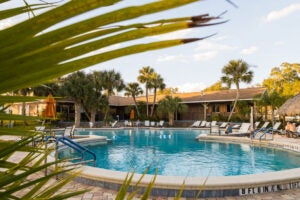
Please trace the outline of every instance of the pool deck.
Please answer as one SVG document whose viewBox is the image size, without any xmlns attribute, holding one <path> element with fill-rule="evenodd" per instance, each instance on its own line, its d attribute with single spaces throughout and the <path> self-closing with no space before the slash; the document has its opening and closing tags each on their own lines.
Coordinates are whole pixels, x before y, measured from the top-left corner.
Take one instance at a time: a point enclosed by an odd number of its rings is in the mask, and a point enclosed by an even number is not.
<svg viewBox="0 0 300 200">
<path fill-rule="evenodd" d="M 69 198 L 75 200 L 102 199 L 113 200 L 116 196 L 117 191 L 104 188 L 97 186 L 92 186 L 73 181 L 60 190 L 64 191 L 71 189 L 90 189 L 91 191 L 79 196 L 71 198 Z M 273 192 L 269 192 L 257 194 L 251 194 L 251 188 L 249 194 L 243 196 L 203 198 L 199 199 L 218 199 L 222 200 L 247 199 L 276 199 L 293 200 L 300 199 L 300 188 L 294 189 L 282 190 Z M 283 148 L 295 151 L 300 151 L 298 148 L 300 145 L 300 139 L 288 138 L 280 136 L 275 135 L 274 140 L 267 142 L 258 142 L 254 141 L 254 143 L 265 145 L 271 144 Z M 284 177 L 276 175 L 277 171 L 275 174 L 270 173 L 254 176 L 253 180 L 246 176 L 245 175 L 246 179 L 235 180 L 221 177 L 221 180 L 219 176 L 217 185 L 221 184 L 222 186 L 224 183 L 218 181 L 225 180 L 226 184 L 230 181 L 234 184 L 243 184 L 243 181 L 252 182 L 253 186 L 257 186 L 256 185 L 257 180 L 267 180 L 265 181 L 279 180 Z M 233 137 L 207 136 L 202 138 L 206 140 L 222 140 L 226 142 L 245 142 L 249 143 L 249 139 L 245 138 Z M 299 167 L 298 169 L 288 170 L 279 173 L 284 173 L 284 176 L 288 176 L 292 179 L 298 179 L 300 175 Z M 180 180 L 176 177 L 166 179 L 158 177 L 160 179 L 156 180 L 164 185 L 171 185 L 175 182 L 179 182 L 182 183 L 182 180 Z M 113 173 L 108 173 L 106 177 L 110 179 L 115 176 L 119 177 L 123 177 L 123 173 L 110 171 Z M 209 177 L 211 180 L 206 182 L 205 187 L 209 187 L 217 184 L 216 183 L 213 177 Z M 167 200 L 172 199 L 172 197 L 154 196 L 150 199 L 163 200 Z M 94 169 L 95 171 L 90 171 L 86 175 L 90 174 L 91 176 L 95 176 L 96 170 L 104 170 L 102 169 Z M 19 155 L 17 154 L 13 157 L 16 161 L 24 155 Z M 192 185 L 193 181 L 193 178 L 189 181 L 186 180 L 186 184 L 190 182 Z M 183 199 L 194 199 L 192 198 L 180 198 Z M 135 199 L 139 199 L 138 197 Z"/>
</svg>

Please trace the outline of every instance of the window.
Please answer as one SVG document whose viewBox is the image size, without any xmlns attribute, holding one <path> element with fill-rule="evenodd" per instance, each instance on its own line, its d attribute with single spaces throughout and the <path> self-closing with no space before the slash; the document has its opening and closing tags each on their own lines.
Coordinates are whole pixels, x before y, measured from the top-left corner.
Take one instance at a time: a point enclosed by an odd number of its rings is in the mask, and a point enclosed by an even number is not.
<svg viewBox="0 0 300 200">
<path fill-rule="evenodd" d="M 233 104 L 227 104 L 227 112 L 231 112 L 233 106 L 231 105 Z"/>
<path fill-rule="evenodd" d="M 220 112 L 220 105 L 218 104 L 213 104 L 212 108 L 212 112 Z"/>
</svg>

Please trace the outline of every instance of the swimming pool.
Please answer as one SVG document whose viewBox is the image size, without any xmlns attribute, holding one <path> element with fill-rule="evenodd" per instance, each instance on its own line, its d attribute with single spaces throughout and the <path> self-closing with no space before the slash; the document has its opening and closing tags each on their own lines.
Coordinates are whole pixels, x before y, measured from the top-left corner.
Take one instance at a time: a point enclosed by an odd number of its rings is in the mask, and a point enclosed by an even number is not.
<svg viewBox="0 0 300 200">
<path fill-rule="evenodd" d="M 136 168 L 136 173 L 142 173 L 149 165 L 150 167 L 148 174 L 153 174 L 158 167 L 158 174 L 166 176 L 187 176 L 191 177 L 206 176 L 229 176 L 255 174 L 295 168 L 299 167 L 300 163 L 300 155 L 298 154 L 273 148 L 269 148 L 254 146 L 247 144 L 237 144 L 216 142 L 200 141 L 195 140 L 196 136 L 203 132 L 203 130 L 151 129 L 125 129 L 123 130 L 93 131 L 77 131 L 77 134 L 84 135 L 91 134 L 105 136 L 113 140 L 111 143 L 104 145 L 88 145 L 86 146 L 97 154 L 97 167 L 106 169 L 126 172 L 131 169 Z M 75 153 L 71 151 L 63 151 L 61 156 L 69 156 L 70 153 Z"/>
</svg>

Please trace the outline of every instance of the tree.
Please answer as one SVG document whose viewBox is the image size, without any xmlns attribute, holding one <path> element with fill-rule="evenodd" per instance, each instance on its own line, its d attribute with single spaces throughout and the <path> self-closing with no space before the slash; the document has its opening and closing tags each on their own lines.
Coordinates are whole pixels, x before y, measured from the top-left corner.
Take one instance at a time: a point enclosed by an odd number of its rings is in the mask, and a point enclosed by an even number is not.
<svg viewBox="0 0 300 200">
<path fill-rule="evenodd" d="M 81 114 L 81 108 L 83 108 L 85 100 L 85 98 L 88 98 L 89 94 L 92 89 L 92 87 L 91 83 L 87 78 L 85 73 L 80 71 L 77 72 L 72 74 L 65 78 L 64 81 L 62 88 L 62 93 L 63 91 L 64 96 L 68 98 L 74 102 L 75 110 L 75 127 L 79 127 L 80 126 Z"/>
<path fill-rule="evenodd" d="M 181 103 L 182 100 L 178 97 L 173 97 L 168 95 L 163 99 L 158 102 L 158 108 L 157 108 L 159 113 L 166 113 L 168 114 L 169 124 L 171 126 L 175 125 L 174 124 L 174 114 L 178 112 L 178 113 L 185 112 L 187 109 L 187 105 Z"/>
<path fill-rule="evenodd" d="M 143 84 L 145 84 L 146 102 L 146 115 L 148 118 L 149 112 L 149 106 L 148 108 L 149 104 L 148 95 L 149 89 L 151 86 L 150 84 L 152 76 L 153 76 L 154 70 L 153 68 L 150 68 L 150 66 L 145 66 L 147 67 L 144 67 L 140 70 L 139 71 L 138 81 Z"/>
<path fill-rule="evenodd" d="M 215 91 L 226 90 L 229 88 L 227 87 L 222 86 L 222 82 L 221 81 L 217 81 L 217 82 L 210 86 L 204 89 L 205 92 L 211 91 Z"/>
<path fill-rule="evenodd" d="M 140 117 L 140 114 L 137 103 L 136 98 L 138 96 L 141 94 L 143 94 L 143 90 L 142 89 L 137 82 L 131 82 L 133 83 L 128 83 L 126 89 L 125 87 L 125 91 L 124 95 L 127 96 L 131 96 L 133 98 L 138 117 Z"/>
<path fill-rule="evenodd" d="M 109 105 L 107 96 L 102 94 L 103 87 L 101 81 L 100 81 L 102 73 L 99 71 L 95 71 L 91 74 L 89 74 L 88 73 L 87 78 L 90 82 L 92 85 L 91 92 L 90 90 L 86 98 L 84 100 L 84 108 L 88 115 L 89 112 L 90 114 L 90 115 L 89 119 L 92 124 L 96 124 L 95 123 L 96 112 L 100 109 L 105 107 L 108 105 Z"/>
<path fill-rule="evenodd" d="M 153 94 L 153 103 L 151 108 L 151 112 L 150 116 L 153 117 L 154 110 L 156 102 L 156 99 L 157 89 L 163 90 L 166 86 L 163 79 L 159 74 L 155 73 L 153 73 L 153 76 L 152 76 L 150 84 L 154 91 Z"/>
<path fill-rule="evenodd" d="M 269 92 L 270 91 L 274 91 L 276 92 L 281 96 L 287 98 L 291 97 L 299 93 L 300 91 L 300 64 L 295 63 L 295 64 L 286 63 L 282 63 L 279 67 L 276 67 L 272 68 L 269 78 L 265 79 L 263 82 L 263 86 L 267 88 Z"/>
<path fill-rule="evenodd" d="M 32 88 L 33 93 L 35 96 L 39 96 L 43 97 L 44 95 L 44 97 L 50 95 L 48 94 L 52 94 L 54 96 L 58 96 L 59 94 L 60 87 L 57 82 L 49 82 L 51 83 L 47 83 L 36 86 Z"/>
<path fill-rule="evenodd" d="M 164 88 L 166 89 L 161 90 L 159 89 L 157 93 L 157 94 L 162 95 L 172 95 L 178 93 L 178 89 L 179 90 L 176 86 L 175 88 L 169 87 Z"/>
<path fill-rule="evenodd" d="M 118 91 L 119 92 L 125 88 L 125 85 L 120 73 L 113 70 L 109 70 L 111 71 L 103 71 L 102 74 L 103 75 L 102 78 L 103 89 L 104 89 L 108 99 L 109 99 L 109 97 L 115 94 L 114 90 Z M 109 111 L 109 106 L 107 106 L 105 110 L 104 122 L 105 121 L 107 121 L 107 115 Z"/>
<path fill-rule="evenodd" d="M 267 120 L 267 114 L 268 106 L 272 107 L 271 108 L 272 116 L 272 123 L 274 126 L 275 118 L 275 110 L 279 108 L 286 100 L 286 98 L 285 98 L 278 93 L 277 91 L 273 90 L 274 91 L 266 92 L 260 97 L 258 96 L 255 97 L 256 102 L 258 106 L 264 106 L 265 108 L 265 117 Z"/>
<path fill-rule="evenodd" d="M 237 93 L 236 96 L 233 107 L 228 118 L 228 121 L 230 121 L 232 115 L 235 109 L 239 96 L 240 82 L 250 83 L 252 81 L 253 75 L 253 71 L 249 70 L 248 64 L 242 60 L 231 60 L 228 64 L 223 67 L 222 72 L 225 75 L 221 77 L 221 80 L 224 84 L 225 82 L 230 89 L 231 87 L 232 86 L 230 85 L 235 84 Z"/>
</svg>

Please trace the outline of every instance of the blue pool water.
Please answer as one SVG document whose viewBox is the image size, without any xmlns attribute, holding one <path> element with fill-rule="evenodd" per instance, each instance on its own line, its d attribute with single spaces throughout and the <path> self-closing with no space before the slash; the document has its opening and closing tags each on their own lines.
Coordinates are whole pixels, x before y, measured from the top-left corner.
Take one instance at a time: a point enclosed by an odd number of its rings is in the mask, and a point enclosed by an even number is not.
<svg viewBox="0 0 300 200">
<path fill-rule="evenodd" d="M 201 130 L 161 130 L 133 129 L 131 130 L 95 131 L 91 132 L 83 131 L 77 132 L 77 134 L 85 135 L 90 134 L 106 136 L 112 140 L 110 144 L 87 145 L 88 148 L 97 154 L 97 167 L 107 169 L 127 172 L 135 168 L 137 173 L 143 173 L 146 168 L 150 166 L 148 174 L 154 174 L 157 167 L 159 175 L 174 176 L 227 176 L 262 173 L 287 169 L 296 168 L 300 167 L 300 154 L 269 148 L 251 146 L 247 144 L 240 144 L 224 143 L 201 141 L 196 141 L 195 137 L 201 133 Z M 64 150 L 60 156 L 70 156 L 70 153 L 76 153 L 70 150 Z"/>
</svg>

